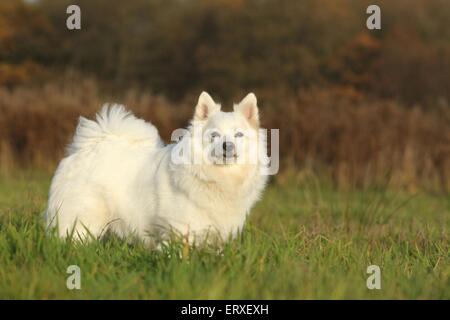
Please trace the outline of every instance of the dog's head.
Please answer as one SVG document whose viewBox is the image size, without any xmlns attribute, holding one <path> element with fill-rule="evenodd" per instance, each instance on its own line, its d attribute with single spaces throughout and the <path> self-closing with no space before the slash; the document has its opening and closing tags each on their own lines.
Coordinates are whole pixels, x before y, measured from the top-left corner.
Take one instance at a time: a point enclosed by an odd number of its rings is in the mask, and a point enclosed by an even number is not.
<svg viewBox="0 0 450 320">
<path fill-rule="evenodd" d="M 201 148 L 205 164 L 218 166 L 248 165 L 257 163 L 257 153 L 259 121 L 257 102 L 256 96 L 252 93 L 248 94 L 240 103 L 234 105 L 234 112 L 221 112 L 221 105 L 216 103 L 207 92 L 203 92 L 200 96 L 195 111 L 192 125 L 196 142 L 197 148 Z"/>
<path fill-rule="evenodd" d="M 181 163 L 189 166 L 191 172 L 207 181 L 227 180 L 227 178 L 239 178 L 243 179 L 250 174 L 255 174 L 258 170 L 260 153 L 266 146 L 260 141 L 263 135 L 259 135 L 259 118 L 257 100 L 253 93 L 248 94 L 240 103 L 235 104 L 233 112 L 221 112 L 221 105 L 215 102 L 208 93 L 203 92 L 199 98 L 189 130 L 182 135 L 182 142 L 176 145 L 173 155 L 177 156 L 174 163 Z M 178 155 L 181 155 L 182 162 L 178 161 Z"/>
</svg>

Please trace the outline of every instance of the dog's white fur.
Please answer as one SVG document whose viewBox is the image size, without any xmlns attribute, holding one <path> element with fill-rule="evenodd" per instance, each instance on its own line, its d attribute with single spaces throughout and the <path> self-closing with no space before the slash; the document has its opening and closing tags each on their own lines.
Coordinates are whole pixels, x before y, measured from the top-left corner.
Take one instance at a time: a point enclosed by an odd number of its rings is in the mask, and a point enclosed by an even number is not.
<svg viewBox="0 0 450 320">
<path fill-rule="evenodd" d="M 154 240 L 168 235 L 168 230 L 177 232 L 192 242 L 202 242 L 212 234 L 223 240 L 233 237 L 242 229 L 246 216 L 266 185 L 267 176 L 259 173 L 260 164 L 208 164 L 192 165 L 174 164 L 170 155 L 175 144 L 164 145 L 155 127 L 126 111 L 122 105 L 104 106 L 94 121 L 81 117 L 72 143 L 68 149 L 68 154 L 60 163 L 51 184 L 46 220 L 49 227 L 56 227 L 59 235 L 65 237 L 71 234 L 82 239 L 101 236 L 107 229 L 121 236 L 133 234 L 150 243 Z M 258 111 L 256 97 L 251 93 L 234 107 L 234 112 L 227 113 L 220 111 L 220 106 L 204 91 L 200 96 L 189 130 L 215 128 L 224 134 L 237 128 L 257 131 L 259 127 Z M 201 138 L 193 136 L 193 140 L 198 142 Z M 249 143 L 259 143 L 256 139 Z"/>
</svg>

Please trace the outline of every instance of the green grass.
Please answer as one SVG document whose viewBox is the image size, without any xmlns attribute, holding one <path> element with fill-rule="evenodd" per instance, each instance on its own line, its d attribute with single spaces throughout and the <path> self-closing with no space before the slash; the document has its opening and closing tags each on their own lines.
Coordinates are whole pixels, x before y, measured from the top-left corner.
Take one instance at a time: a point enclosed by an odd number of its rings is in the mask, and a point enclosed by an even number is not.
<svg viewBox="0 0 450 320">
<path fill-rule="evenodd" d="M 10 178 L 0 178 L 0 298 L 70 299 L 74 298 L 181 299 L 257 299 L 337 299 L 341 298 L 364 299 L 450 299 L 450 274 L 449 241 L 450 195 L 416 194 L 387 191 L 382 189 L 339 191 L 319 181 L 274 183 L 266 191 L 262 200 L 253 211 L 242 237 L 226 245 L 222 254 L 200 249 L 189 250 L 176 243 L 165 251 L 151 252 L 139 243 L 130 244 L 113 237 L 84 245 L 71 243 L 46 234 L 40 214 L 45 208 L 50 177 L 44 174 L 22 173 Z M 366 286 L 366 268 L 373 263 L 381 267 L 381 290 L 369 290 Z M 78 265 L 81 269 L 81 290 L 70 291 L 66 287 L 68 265 Z"/>
</svg>

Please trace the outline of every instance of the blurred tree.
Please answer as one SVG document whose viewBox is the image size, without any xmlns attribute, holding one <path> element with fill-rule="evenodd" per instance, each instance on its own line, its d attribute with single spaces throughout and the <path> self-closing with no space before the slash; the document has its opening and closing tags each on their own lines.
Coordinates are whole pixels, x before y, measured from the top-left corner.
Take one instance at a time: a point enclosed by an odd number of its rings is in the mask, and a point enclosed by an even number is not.
<svg viewBox="0 0 450 320">
<path fill-rule="evenodd" d="M 33 77 L 31 73 L 39 69 L 31 66 L 38 66 L 54 75 L 70 69 L 92 76 L 113 87 L 141 87 L 177 100 L 200 90 L 210 90 L 226 100 L 253 89 L 261 95 L 297 95 L 298 89 L 312 86 L 345 85 L 365 93 L 386 97 L 394 97 L 410 103 L 449 99 L 450 65 L 450 8 L 445 0 L 403 0 L 382 4 L 382 30 L 374 32 L 365 29 L 366 7 L 372 2 L 347 0 L 332 2 L 325 0 L 129 0 L 114 4 L 108 0 L 41 0 L 31 5 L 19 0 L 1 0 L 0 5 L 0 77 L 13 79 L 0 81 L 12 85 Z M 82 11 L 82 30 L 70 31 L 65 27 L 66 9 L 69 4 L 78 4 Z"/>
</svg>

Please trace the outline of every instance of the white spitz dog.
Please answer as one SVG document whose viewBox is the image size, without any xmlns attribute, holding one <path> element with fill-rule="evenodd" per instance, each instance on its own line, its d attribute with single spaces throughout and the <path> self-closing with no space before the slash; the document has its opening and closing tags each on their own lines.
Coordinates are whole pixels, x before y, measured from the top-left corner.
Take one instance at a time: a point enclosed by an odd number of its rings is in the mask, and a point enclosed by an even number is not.
<svg viewBox="0 0 450 320">
<path fill-rule="evenodd" d="M 221 112 L 221 106 L 213 101 L 209 94 L 203 92 L 200 96 L 191 122 L 179 142 L 164 146 L 155 126 L 136 117 L 119 105 L 104 106 L 94 121 L 81 117 L 72 142 L 68 149 L 68 154 L 60 163 L 52 180 L 45 218 L 49 227 L 56 228 L 61 237 L 71 236 L 82 239 L 101 237 L 107 230 L 122 236 L 135 235 L 150 244 L 157 244 L 175 231 L 190 243 L 201 243 L 208 239 L 223 240 L 235 237 L 240 231 L 251 208 L 260 196 L 266 184 L 267 176 L 261 170 L 263 165 L 259 158 L 255 161 L 250 155 L 256 146 L 259 154 L 266 154 L 265 141 L 259 131 L 259 118 L 256 96 L 251 92 L 238 104 L 234 104 L 234 112 Z"/>
</svg>

